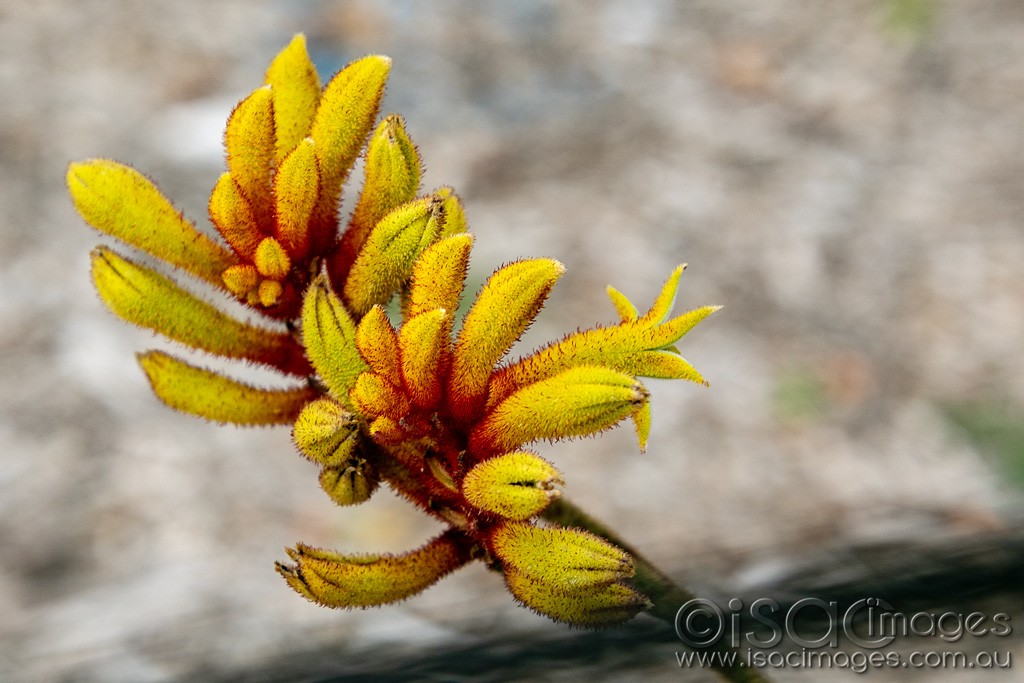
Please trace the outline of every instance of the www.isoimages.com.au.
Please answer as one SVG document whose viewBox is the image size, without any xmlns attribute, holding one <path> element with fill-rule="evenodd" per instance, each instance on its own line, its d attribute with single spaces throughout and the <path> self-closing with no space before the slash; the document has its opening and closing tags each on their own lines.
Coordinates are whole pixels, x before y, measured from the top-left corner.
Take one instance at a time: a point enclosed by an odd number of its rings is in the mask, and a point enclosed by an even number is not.
<svg viewBox="0 0 1024 683">
<path fill-rule="evenodd" d="M 1013 632 L 1010 615 L 1002 612 L 992 614 L 975 611 L 900 611 L 883 599 L 865 598 L 846 604 L 807 597 L 783 608 L 769 597 L 746 602 L 735 598 L 721 606 L 713 600 L 696 598 L 682 605 L 676 614 L 675 629 L 680 641 L 692 649 L 676 652 L 679 667 L 831 668 L 863 673 L 873 669 L 1004 669 L 1012 667 L 1012 654 L 1008 649 L 976 648 L 968 652 L 939 647 L 927 648 L 908 647 L 907 639 L 937 639 L 946 646 L 968 638 L 1002 639 Z M 883 649 L 901 640 L 904 647 Z"/>
<path fill-rule="evenodd" d="M 720 668 L 733 669 L 737 667 L 784 669 L 841 669 L 863 674 L 873 669 L 1005 669 L 1012 668 L 1012 654 L 1009 650 L 971 653 L 935 650 L 906 652 L 908 653 L 857 650 L 851 652 L 841 651 L 801 650 L 788 652 L 748 649 L 741 651 L 723 652 L 693 651 L 676 651 L 676 659 L 680 668 Z"/>
</svg>

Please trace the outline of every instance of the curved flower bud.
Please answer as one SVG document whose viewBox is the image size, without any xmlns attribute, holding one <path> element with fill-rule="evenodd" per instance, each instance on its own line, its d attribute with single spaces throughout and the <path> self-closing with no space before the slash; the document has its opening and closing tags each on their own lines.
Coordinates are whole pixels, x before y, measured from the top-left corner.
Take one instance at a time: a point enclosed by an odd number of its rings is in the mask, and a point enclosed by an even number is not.
<svg viewBox="0 0 1024 683">
<path fill-rule="evenodd" d="M 273 231 L 272 172 L 275 166 L 275 143 L 272 88 L 266 85 L 256 90 L 237 105 L 228 120 L 224 138 L 229 172 L 238 184 L 242 194 L 249 202 L 261 232 L 268 235 Z"/>
<path fill-rule="evenodd" d="M 208 212 L 212 222 L 220 234 L 240 257 L 250 261 L 254 259 L 258 246 L 264 237 L 260 230 L 250 203 L 242 194 L 238 185 L 230 173 L 226 172 L 221 175 L 213 189 L 208 206 Z"/>
<path fill-rule="evenodd" d="M 92 253 L 92 273 L 95 286 L 102 300 L 115 313 L 129 322 L 153 330 L 181 343 L 225 357 L 245 359 L 272 366 L 284 372 L 301 375 L 308 374 L 309 369 L 296 343 L 289 335 L 246 324 L 232 318 L 183 289 L 171 280 L 153 270 L 124 258 L 101 246 Z"/>
<path fill-rule="evenodd" d="M 263 389 L 239 382 L 214 372 L 197 367 L 162 352 L 152 351 L 138 355 L 138 360 L 149 380 L 156 396 L 167 405 L 177 410 L 218 422 L 249 426 L 287 424 L 296 418 L 305 403 L 314 399 L 317 393 L 309 386 L 278 390 Z"/>
<path fill-rule="evenodd" d="M 468 502 L 475 507 L 513 520 L 526 520 L 540 513 L 561 493 L 554 486 L 564 483 L 557 469 L 539 456 L 530 452 L 512 452 L 483 461 L 472 468 L 463 479 L 462 492 Z"/>
<path fill-rule="evenodd" d="M 418 152 L 406 132 L 403 119 L 398 115 L 390 114 L 378 126 L 367 145 L 364 185 L 349 225 L 342 239 L 341 249 L 355 258 L 370 232 L 385 215 L 402 204 L 414 199 L 419 189 L 421 164 Z"/>
<path fill-rule="evenodd" d="M 415 316 L 403 324 L 399 332 L 399 341 L 401 364 L 401 376 L 408 395 L 412 402 L 419 407 L 427 409 L 435 407 L 440 402 L 442 391 L 441 360 L 449 352 L 450 336 L 450 319 L 445 309 L 436 309 Z"/>
<path fill-rule="evenodd" d="M 514 597 L 526 606 L 553 619 L 579 627 L 598 628 L 613 625 L 630 619 L 641 612 L 652 607 L 652 603 L 640 593 L 624 584 L 615 582 L 596 587 L 588 587 L 578 590 L 563 590 L 558 586 L 541 581 L 515 571 L 505 571 L 506 584 Z"/>
<path fill-rule="evenodd" d="M 292 259 L 300 261 L 309 254 L 310 240 L 310 218 L 319 195 L 320 175 L 315 154 L 315 146 L 312 138 L 305 138 L 286 156 L 274 177 L 275 203 L 275 235 L 285 248 Z"/>
<path fill-rule="evenodd" d="M 384 309 L 376 304 L 361 319 L 356 330 L 356 342 L 358 350 L 371 369 L 378 374 L 388 377 L 398 377 L 401 373 L 399 354 L 399 339 L 398 334 L 390 322 Z"/>
<path fill-rule="evenodd" d="M 225 287 L 231 292 L 243 299 L 247 299 L 251 292 L 259 286 L 260 282 L 260 273 L 254 265 L 246 264 L 242 264 L 226 269 L 222 275 L 222 279 Z"/>
<path fill-rule="evenodd" d="M 276 162 L 280 163 L 309 132 L 318 104 L 321 86 L 317 72 L 307 53 L 305 35 L 297 34 L 285 49 L 280 52 L 271 63 L 266 73 L 265 82 L 271 86 L 273 105 L 274 131 L 276 140 L 275 153 Z"/>
<path fill-rule="evenodd" d="M 415 263 L 412 273 L 407 302 L 403 315 L 406 320 L 426 311 L 442 308 L 452 312 L 457 311 L 464 286 L 473 239 L 470 234 L 464 233 L 442 239 L 425 250 Z"/>
<path fill-rule="evenodd" d="M 348 175 L 376 119 L 391 64 L 390 58 L 373 54 L 350 63 L 324 87 L 310 130 L 310 135 L 316 142 L 315 150 L 321 178 L 320 195 L 314 213 L 311 238 L 313 253 L 320 253 L 333 242 L 341 187 Z"/>
<path fill-rule="evenodd" d="M 344 285 L 343 295 L 350 308 L 357 317 L 362 316 L 375 304 L 386 304 L 409 278 L 416 259 L 436 238 L 435 224 L 431 220 L 434 203 L 432 198 L 426 197 L 405 204 L 386 215 L 373 229 L 352 266 Z"/>
<path fill-rule="evenodd" d="M 219 287 L 223 271 L 238 262 L 235 255 L 196 229 L 163 195 L 150 180 L 134 169 L 107 159 L 94 159 L 69 165 L 66 178 L 69 190 L 75 206 L 86 222 L 100 231 L 195 275 Z"/>
<path fill-rule="evenodd" d="M 254 262 L 258 272 L 265 277 L 277 280 L 285 279 L 291 267 L 291 259 L 280 242 L 272 237 L 266 237 L 259 243 L 254 256 Z"/>
<path fill-rule="evenodd" d="M 386 378 L 371 372 L 364 372 L 359 375 L 354 386 L 350 392 L 350 400 L 362 415 L 373 418 L 380 416 L 389 417 L 396 421 L 401 420 L 409 411 L 411 407 L 409 400 L 403 392 Z"/>
<path fill-rule="evenodd" d="M 416 551 L 402 555 L 345 555 L 300 544 L 287 551 L 295 565 L 276 564 L 277 570 L 292 588 L 311 601 L 330 607 L 368 607 L 400 601 L 422 591 L 444 576 L 471 560 L 471 545 L 457 532 L 449 531 L 434 539 Z"/>
<path fill-rule="evenodd" d="M 336 467 L 348 462 L 358 444 L 359 428 L 356 418 L 335 401 L 327 399 L 318 399 L 306 405 L 298 415 L 293 427 L 293 439 L 301 452 L 309 459 L 322 465 Z"/>
<path fill-rule="evenodd" d="M 312 282 L 305 296 L 302 312 L 304 345 L 308 356 L 315 369 L 335 398 L 344 402 L 348 400 L 348 393 L 359 374 L 365 370 L 366 366 L 359 353 L 355 341 L 355 325 L 341 301 L 330 290 L 322 275 Z"/>
<path fill-rule="evenodd" d="M 633 559 L 625 551 L 591 533 L 571 528 L 541 528 L 525 522 L 509 522 L 493 529 L 490 540 L 493 551 L 505 566 L 519 573 L 564 590 L 600 585 L 632 577 L 634 573 Z"/>
<path fill-rule="evenodd" d="M 338 505 L 346 506 L 359 504 L 369 499 L 379 484 L 379 479 L 375 470 L 365 459 L 353 457 L 345 464 L 337 466 L 325 467 L 321 472 L 319 479 L 321 487 Z"/>
<path fill-rule="evenodd" d="M 469 442 L 471 451 L 481 457 L 514 449 L 522 444 L 541 439 L 555 439 L 588 435 L 611 427 L 621 420 L 637 412 L 648 399 L 648 393 L 634 377 L 603 367 L 582 366 L 574 368 L 519 389 L 489 412 L 472 430 Z"/>
<path fill-rule="evenodd" d="M 532 259 L 511 263 L 498 270 L 489 278 L 465 318 L 454 349 L 450 386 L 452 407 L 457 417 L 464 420 L 472 419 L 482 406 L 493 368 L 532 322 L 541 308 L 551 288 L 564 271 L 562 264 L 552 259 Z"/>
</svg>

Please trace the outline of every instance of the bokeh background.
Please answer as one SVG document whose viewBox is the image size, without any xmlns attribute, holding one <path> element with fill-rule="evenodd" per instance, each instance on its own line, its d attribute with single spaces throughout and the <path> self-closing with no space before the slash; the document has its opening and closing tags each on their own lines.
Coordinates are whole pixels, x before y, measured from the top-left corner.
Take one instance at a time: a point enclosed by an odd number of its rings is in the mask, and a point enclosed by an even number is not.
<svg viewBox="0 0 1024 683">
<path fill-rule="evenodd" d="M 566 494 L 620 531 L 675 577 L 719 595 L 773 584 L 794 568 L 875 544 L 911 550 L 924 541 L 988 538 L 1018 524 L 1024 466 L 1024 6 L 1014 0 L 964 3 L 921 0 L 859 0 L 841 3 L 606 0 L 565 2 L 245 1 L 2 0 L 0 18 L 0 680 L 11 681 L 275 680 L 370 672 L 406 657 L 435 657 L 432 670 L 444 679 L 446 652 L 510 652 L 500 677 L 515 678 L 515 650 L 544 651 L 543 677 L 704 679 L 678 667 L 662 625 L 638 619 L 644 650 L 616 644 L 621 631 L 594 636 L 556 626 L 513 604 L 497 576 L 471 566 L 400 607 L 348 613 L 319 609 L 292 594 L 272 569 L 296 540 L 351 551 L 403 551 L 424 542 L 437 528 L 386 491 L 358 509 L 337 509 L 317 488 L 315 469 L 294 454 L 287 430 L 237 430 L 175 414 L 153 398 L 132 354 L 164 343 L 107 314 L 90 288 L 87 253 L 100 239 L 74 214 L 62 182 L 67 161 L 105 155 L 140 168 L 202 226 L 208 192 L 223 166 L 220 133 L 231 107 L 261 82 L 264 67 L 295 32 L 305 32 L 322 77 L 367 52 L 387 53 L 395 60 L 384 109 L 402 113 L 426 163 L 425 186 L 455 185 L 478 240 L 471 271 L 476 284 L 505 260 L 544 255 L 560 259 L 568 270 L 521 350 L 583 326 L 614 320 L 606 283 L 645 305 L 676 263 L 689 262 L 677 307 L 726 306 L 682 341 L 683 354 L 711 381 L 711 388 L 652 381 L 654 426 L 647 454 L 639 455 L 628 426 L 597 439 L 543 447 L 567 476 Z M 779 680 L 818 680 L 828 672 L 783 672 Z M 977 680 L 1016 680 L 1010 670 Z"/>
</svg>

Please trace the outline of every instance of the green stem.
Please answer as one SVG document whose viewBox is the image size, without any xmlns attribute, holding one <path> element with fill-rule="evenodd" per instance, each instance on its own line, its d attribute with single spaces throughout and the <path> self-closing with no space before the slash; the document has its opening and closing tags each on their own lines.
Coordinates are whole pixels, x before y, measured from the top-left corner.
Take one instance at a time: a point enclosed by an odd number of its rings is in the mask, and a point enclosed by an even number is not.
<svg viewBox="0 0 1024 683">
<path fill-rule="evenodd" d="M 558 498 L 541 514 L 544 518 L 561 526 L 582 528 L 605 539 L 629 553 L 637 565 L 633 584 L 654 603 L 649 613 L 675 627 L 676 614 L 680 607 L 697 596 L 677 584 L 613 531 L 564 498 Z M 738 651 L 721 642 L 717 642 L 706 650 L 718 654 L 712 658 L 715 669 L 724 680 L 740 683 L 768 683 L 768 679 L 761 675 L 756 669 L 744 666 Z M 733 662 L 732 666 L 726 666 L 725 662 Z"/>
</svg>

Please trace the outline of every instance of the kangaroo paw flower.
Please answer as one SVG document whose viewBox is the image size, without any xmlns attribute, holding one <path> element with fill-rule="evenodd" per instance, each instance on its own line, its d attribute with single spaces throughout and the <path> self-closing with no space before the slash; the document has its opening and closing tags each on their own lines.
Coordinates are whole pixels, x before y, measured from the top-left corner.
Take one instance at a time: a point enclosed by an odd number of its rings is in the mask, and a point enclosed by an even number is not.
<svg viewBox="0 0 1024 683">
<path fill-rule="evenodd" d="M 421 195 L 422 160 L 402 118 L 392 113 L 377 121 L 391 60 L 378 54 L 355 60 L 322 86 L 300 34 L 273 59 L 261 83 L 229 113 L 224 138 L 226 169 L 215 181 L 208 203 L 210 234 L 195 227 L 138 170 L 100 158 L 70 164 L 66 178 L 73 203 L 88 225 L 161 263 L 155 265 L 101 246 L 92 253 L 92 280 L 106 307 L 125 320 L 200 352 L 277 371 L 287 383 L 275 389 L 252 386 L 159 351 L 140 354 L 139 361 L 159 400 L 180 411 L 220 422 L 244 425 L 292 424 L 293 443 L 319 474 L 320 486 L 338 506 L 357 505 L 385 485 L 447 529 L 420 549 L 400 555 L 347 555 L 298 544 L 277 570 L 294 590 L 319 605 L 351 608 L 386 604 L 410 597 L 471 560 L 500 571 L 513 598 L 541 614 L 577 626 L 600 627 L 626 620 L 651 605 L 631 584 L 638 562 L 622 549 L 581 528 L 539 525 L 538 516 L 551 513 L 566 482 L 553 464 L 524 448 L 532 442 L 593 436 L 631 418 L 641 450 L 647 445 L 652 419 L 651 396 L 640 377 L 707 382 L 679 353 L 679 340 L 718 307 L 706 306 L 672 315 L 683 267 L 674 269 L 649 309 L 642 313 L 619 289 L 606 289 L 619 321 L 582 330 L 514 361 L 505 357 L 541 311 L 565 267 L 549 257 L 513 261 L 493 272 L 459 321 L 474 242 L 461 199 L 450 186 Z M 361 154 L 365 174 L 350 217 L 338 222 L 343 187 Z M 238 318 L 222 310 L 225 302 L 248 313 Z"/>
</svg>

